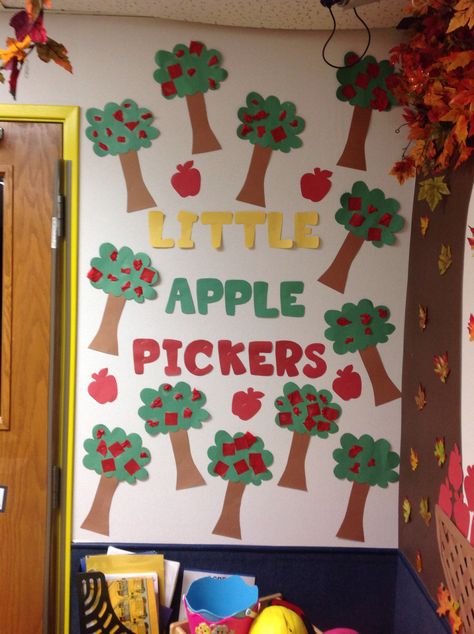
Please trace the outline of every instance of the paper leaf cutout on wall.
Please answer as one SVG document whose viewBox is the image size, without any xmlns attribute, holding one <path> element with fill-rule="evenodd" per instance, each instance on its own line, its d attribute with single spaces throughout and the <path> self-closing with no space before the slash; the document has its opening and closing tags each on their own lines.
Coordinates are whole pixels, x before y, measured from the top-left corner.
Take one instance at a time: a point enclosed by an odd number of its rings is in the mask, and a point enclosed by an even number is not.
<svg viewBox="0 0 474 634">
<path fill-rule="evenodd" d="M 330 178 L 334 172 L 327 170 L 321 170 L 321 168 L 315 167 L 312 173 L 311 172 L 303 174 L 300 180 L 300 188 L 303 198 L 316 202 L 321 201 L 327 194 L 331 188 L 332 184 Z"/>
<path fill-rule="evenodd" d="M 443 438 L 436 438 L 435 444 L 434 455 L 437 460 L 437 463 L 439 467 L 443 466 L 446 460 L 445 440 L 443 436 Z"/>
<path fill-rule="evenodd" d="M 418 391 L 414 398 L 417 408 L 418 411 L 421 411 L 425 407 L 427 403 L 425 390 L 421 384 L 421 382 L 418 387 Z"/>
<path fill-rule="evenodd" d="M 340 437 L 340 447 L 334 450 L 333 457 L 337 464 L 333 472 L 338 479 L 345 479 L 352 483 L 352 488 L 345 516 L 337 534 L 338 538 L 360 541 L 365 541 L 363 523 L 365 504 L 371 486 L 377 485 L 385 489 L 391 483 L 398 481 L 399 475 L 394 469 L 399 465 L 400 459 L 397 453 L 391 450 L 391 446 L 388 440 L 382 438 L 377 440 L 367 434 L 357 437 L 347 432 Z"/>
<path fill-rule="evenodd" d="M 451 370 L 449 366 L 448 353 L 446 352 L 441 355 L 434 355 L 434 371 L 436 375 L 437 375 L 441 382 L 445 384 L 449 376 Z"/>
<path fill-rule="evenodd" d="M 232 413 L 237 416 L 242 420 L 247 421 L 254 417 L 258 412 L 262 406 L 261 399 L 266 395 L 262 392 L 258 391 L 251 387 L 250 387 L 245 391 L 239 391 L 234 394 L 232 400 Z"/>
<path fill-rule="evenodd" d="M 360 397 L 362 389 L 362 381 L 359 373 L 353 370 L 353 365 L 347 365 L 346 367 L 336 372 L 337 376 L 332 383 L 333 390 L 339 397 L 346 401 Z"/>
<path fill-rule="evenodd" d="M 108 368 L 104 368 L 95 373 L 92 374 L 93 381 L 88 385 L 88 392 L 90 396 L 99 403 L 104 404 L 108 402 L 113 402 L 117 397 L 117 382 L 115 376 L 108 374 Z"/>
<path fill-rule="evenodd" d="M 469 228 L 471 232 L 471 237 L 468 236 L 467 239 L 468 243 L 470 247 L 473 252 L 473 256 L 474 254 L 474 228 L 469 226 Z"/>
<path fill-rule="evenodd" d="M 450 453 L 449 459 L 448 472 L 449 480 L 455 491 L 460 491 L 463 483 L 463 479 L 462 458 L 457 444 L 454 444 L 454 446 Z"/>
<path fill-rule="evenodd" d="M 423 565 L 421 552 L 419 550 L 416 552 L 415 563 L 415 568 L 420 575 L 423 570 Z"/>
<path fill-rule="evenodd" d="M 428 321 L 428 310 L 426 306 L 423 306 L 419 304 L 418 307 L 418 319 L 419 327 L 422 332 L 426 329 Z"/>
<path fill-rule="evenodd" d="M 150 257 L 142 252 L 134 253 L 127 245 L 118 249 L 111 243 L 103 243 L 99 249 L 99 256 L 91 259 L 91 267 L 87 275 L 90 282 L 93 287 L 104 291 L 108 296 L 107 302 L 99 329 L 89 348 L 102 352 L 114 355 L 118 355 L 118 342 L 117 333 L 119 323 L 126 301 L 133 300 L 139 304 L 156 297 L 157 293 L 153 286 L 157 284 L 159 278 L 158 271 L 152 267 Z"/>
<path fill-rule="evenodd" d="M 376 306 L 368 299 L 361 299 L 358 304 L 348 303 L 344 304 L 341 310 L 327 310 L 324 317 L 329 327 L 324 333 L 327 339 L 334 342 L 333 349 L 336 354 L 341 354 L 358 351 L 368 373 L 374 392 L 374 400 L 376 406 L 398 399 L 401 395 L 400 391 L 390 379 L 385 369 L 376 345 L 386 342 L 390 334 L 394 332 L 395 326 L 387 321 L 390 317 L 390 310 L 384 305 Z"/>
<path fill-rule="evenodd" d="M 349 134 L 344 150 L 337 164 L 342 166 L 366 171 L 365 142 L 370 123 L 372 110 L 387 111 L 396 103 L 392 90 L 395 79 L 395 70 L 388 60 L 383 60 L 379 62 L 371 55 L 364 56 L 361 60 L 354 52 L 347 52 L 344 58 L 345 67 L 338 70 L 336 75 L 340 85 L 337 90 L 336 95 L 339 100 L 349 102 L 354 108 Z"/>
<path fill-rule="evenodd" d="M 432 517 L 431 513 L 429 509 L 429 499 L 430 498 L 426 497 L 420 500 L 419 509 L 420 516 L 421 516 L 426 526 L 429 526 Z"/>
<path fill-rule="evenodd" d="M 420 219 L 420 230 L 422 237 L 425 237 L 429 227 L 430 218 L 427 216 L 421 216 Z"/>
<path fill-rule="evenodd" d="M 453 506 L 452 501 L 452 491 L 448 477 L 446 477 L 445 482 L 440 485 L 438 504 L 449 519 L 452 515 Z"/>
<path fill-rule="evenodd" d="M 206 403 L 206 396 L 202 391 L 191 388 L 189 384 L 184 382 L 179 382 L 174 386 L 168 383 L 161 384 L 158 389 L 146 388 L 139 393 L 143 404 L 138 410 L 138 414 L 145 422 L 145 429 L 152 437 L 161 434 L 169 435 L 175 460 L 177 474 L 176 489 L 179 490 L 204 485 L 205 481 L 195 464 L 190 449 L 188 433 L 189 428 L 202 429 L 202 423 L 209 418 L 209 412 L 203 408 Z"/>
<path fill-rule="evenodd" d="M 272 95 L 266 98 L 256 92 L 252 92 L 247 95 L 246 105 L 238 109 L 238 117 L 241 122 L 237 129 L 237 136 L 241 139 L 249 141 L 254 147 L 250 164 L 244 184 L 238 195 L 237 200 L 254 205 L 265 207 L 265 190 L 264 179 L 273 151 L 288 153 L 292 150 L 302 146 L 302 141 L 299 135 L 303 132 L 305 125 L 304 119 L 296 114 L 296 105 L 289 101 L 281 102 L 277 97 Z"/>
<path fill-rule="evenodd" d="M 443 197 L 450 194 L 450 191 L 447 185 L 444 181 L 444 176 L 435 176 L 435 177 L 426 179 L 420 182 L 420 185 L 418 193 L 418 201 L 426 200 L 432 212 L 434 211 Z"/>
<path fill-rule="evenodd" d="M 151 460 L 150 451 L 142 446 L 142 439 L 138 434 L 134 433 L 127 435 L 123 429 L 117 428 L 110 430 L 104 425 L 99 424 L 93 428 L 91 437 L 84 442 L 85 455 L 82 462 L 86 468 L 94 471 L 101 476 L 94 500 L 89 513 L 80 527 L 109 536 L 109 514 L 113 496 L 119 483 L 124 481 L 130 484 L 135 484 L 137 480 L 142 481 L 148 479 L 148 473 L 145 467 Z"/>
<path fill-rule="evenodd" d="M 419 462 L 419 456 L 416 450 L 412 447 L 411 449 L 410 447 L 410 462 L 411 470 L 414 471 L 418 468 Z"/>
<path fill-rule="evenodd" d="M 188 161 L 183 164 L 177 164 L 177 172 L 172 175 L 171 180 L 171 184 L 177 193 L 182 197 L 196 196 L 200 192 L 201 184 L 201 175 L 199 170 L 194 167 L 194 161 Z"/>
<path fill-rule="evenodd" d="M 162 94 L 168 101 L 177 97 L 185 97 L 192 129 L 192 154 L 211 152 L 222 148 L 209 123 L 205 98 L 205 92 L 219 90 L 220 85 L 228 76 L 227 71 L 221 67 L 222 57 L 221 53 L 214 49 L 209 49 L 202 43 L 198 41 L 191 41 L 189 46 L 180 43 L 174 46 L 173 51 L 160 50 L 156 53 L 155 60 L 158 67 L 153 76 L 156 82 L 161 85 Z"/>
<path fill-rule="evenodd" d="M 411 519 L 411 512 L 412 508 L 409 500 L 406 496 L 403 501 L 402 508 L 403 519 L 405 523 L 408 523 Z"/>
<path fill-rule="evenodd" d="M 452 256 L 451 249 L 450 245 L 442 245 L 438 259 L 438 266 L 440 275 L 444 275 L 449 268 L 452 264 Z"/>
<path fill-rule="evenodd" d="M 240 514 L 241 501 L 246 485 L 253 484 L 257 486 L 273 477 L 269 468 L 273 463 L 273 454 L 265 448 L 263 440 L 249 432 L 244 433 L 240 432 L 232 435 L 223 430 L 216 432 L 214 440 L 215 444 L 208 449 L 208 456 L 211 461 L 208 467 L 208 471 L 211 476 L 217 476 L 227 481 L 227 490 L 221 514 L 213 530 L 214 534 L 241 539 Z"/>
<path fill-rule="evenodd" d="M 131 99 L 126 99 L 119 104 L 112 102 L 106 104 L 103 110 L 91 108 L 86 111 L 86 117 L 89 124 L 85 131 L 87 138 L 93 142 L 94 152 L 101 157 L 108 155 L 119 155 L 127 189 L 127 211 L 132 212 L 152 207 L 156 205 L 143 180 L 142 174 L 137 152 L 142 148 L 149 148 L 153 140 L 159 136 L 159 130 L 153 126 L 154 116 L 148 108 L 141 108 Z"/>
<path fill-rule="evenodd" d="M 437 591 L 438 608 L 435 610 L 439 616 L 446 616 L 450 624 L 451 628 L 453 634 L 456 634 L 460 632 L 462 627 L 462 620 L 458 613 L 460 607 L 458 602 L 451 597 L 449 592 L 441 582 Z"/>
<path fill-rule="evenodd" d="M 471 312 L 467 326 L 467 328 L 469 336 L 469 341 L 474 341 L 474 316 Z"/>
<path fill-rule="evenodd" d="M 311 437 L 314 436 L 325 439 L 339 430 L 338 421 L 342 412 L 341 406 L 333 401 L 333 395 L 329 390 L 323 389 L 318 391 L 314 386 L 308 384 L 301 387 L 291 381 L 283 386 L 283 394 L 275 399 L 275 406 L 278 412 L 275 417 L 275 423 L 281 428 L 292 432 L 291 446 L 285 469 L 278 483 L 278 486 L 307 491 L 305 468 L 305 460 Z"/>
<path fill-rule="evenodd" d="M 364 242 L 370 242 L 374 246 L 381 249 L 384 245 L 391 246 L 396 242 L 396 234 L 404 227 L 404 219 L 399 214 L 400 206 L 399 202 L 392 198 L 386 198 L 384 192 L 379 189 L 371 189 L 362 181 L 358 181 L 353 184 L 351 191 L 343 194 L 340 199 L 340 206 L 335 215 L 336 221 L 343 226 L 348 233 L 338 253 L 330 266 L 319 278 L 320 282 L 339 292 L 344 292 L 351 264 Z"/>
</svg>

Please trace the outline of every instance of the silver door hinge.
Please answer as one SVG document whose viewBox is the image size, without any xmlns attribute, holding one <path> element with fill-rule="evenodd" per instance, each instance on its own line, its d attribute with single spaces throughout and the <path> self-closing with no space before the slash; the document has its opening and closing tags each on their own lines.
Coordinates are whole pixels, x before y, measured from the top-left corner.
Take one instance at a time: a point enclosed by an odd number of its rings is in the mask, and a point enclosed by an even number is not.
<svg viewBox="0 0 474 634">
<path fill-rule="evenodd" d="M 53 510 L 60 508 L 61 494 L 61 470 L 59 466 L 53 465 L 51 469 L 51 507 Z"/>
</svg>

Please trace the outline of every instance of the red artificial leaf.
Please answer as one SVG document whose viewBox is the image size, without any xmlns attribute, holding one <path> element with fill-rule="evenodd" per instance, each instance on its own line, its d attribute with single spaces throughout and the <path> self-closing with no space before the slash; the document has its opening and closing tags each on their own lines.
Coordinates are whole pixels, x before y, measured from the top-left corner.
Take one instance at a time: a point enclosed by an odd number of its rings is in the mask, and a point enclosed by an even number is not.
<svg viewBox="0 0 474 634">
<path fill-rule="evenodd" d="M 33 22 L 26 11 L 20 11 L 14 15 L 10 21 L 10 25 L 15 31 L 16 39 L 21 41 L 28 35 L 34 43 L 46 43 L 48 39 L 47 31 L 44 25 L 43 14 L 41 10 L 36 19 Z"/>
<path fill-rule="evenodd" d="M 474 341 L 474 316 L 471 312 L 467 326 L 468 331 L 469 335 L 469 339 L 470 341 Z"/>
</svg>

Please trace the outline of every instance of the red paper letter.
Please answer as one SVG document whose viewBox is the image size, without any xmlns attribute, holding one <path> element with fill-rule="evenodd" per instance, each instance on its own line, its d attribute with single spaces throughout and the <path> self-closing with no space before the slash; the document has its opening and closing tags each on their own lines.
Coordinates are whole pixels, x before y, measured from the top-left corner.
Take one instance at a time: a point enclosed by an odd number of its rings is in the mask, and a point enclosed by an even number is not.
<svg viewBox="0 0 474 634">
<path fill-rule="evenodd" d="M 133 350 L 134 368 L 136 374 L 144 374 L 144 365 L 156 361 L 160 355 L 160 347 L 157 341 L 153 339 L 135 339 L 133 342 Z"/>
<path fill-rule="evenodd" d="M 305 349 L 305 356 L 316 365 L 313 366 L 307 363 L 303 368 L 303 373 L 310 378 L 317 378 L 321 376 L 326 372 L 327 366 L 326 362 L 319 355 L 324 353 L 325 349 L 324 344 L 316 343 L 308 345 Z"/>
<path fill-rule="evenodd" d="M 300 373 L 295 365 L 300 361 L 303 355 L 303 350 L 300 345 L 293 341 L 281 340 L 276 342 L 276 353 L 275 351 L 276 361 L 277 375 L 282 376 L 286 374 L 291 377 L 296 376 Z"/>
<path fill-rule="evenodd" d="M 252 375 L 263 376 L 273 376 L 274 370 L 273 364 L 265 363 L 265 353 L 271 353 L 273 349 L 273 343 L 269 341 L 253 341 L 249 343 L 249 370 Z"/>
<path fill-rule="evenodd" d="M 196 356 L 199 354 L 203 354 L 210 358 L 213 351 L 213 344 L 206 340 L 195 340 L 186 347 L 184 355 L 184 362 L 188 371 L 197 376 L 202 376 L 211 372 L 214 366 L 210 363 L 206 366 L 202 368 L 199 368 L 196 363 Z"/>
<path fill-rule="evenodd" d="M 183 346 L 182 342 L 178 340 L 168 339 L 164 339 L 162 343 L 162 348 L 166 351 L 167 355 L 167 364 L 164 369 L 167 376 L 176 376 L 181 375 L 181 369 L 178 365 L 178 350 Z"/>
<path fill-rule="evenodd" d="M 233 373 L 237 375 L 244 374 L 247 370 L 238 356 L 239 353 L 245 350 L 245 347 L 243 343 L 232 344 L 231 340 L 218 340 L 218 350 L 222 375 L 229 375 L 232 368 Z"/>
</svg>

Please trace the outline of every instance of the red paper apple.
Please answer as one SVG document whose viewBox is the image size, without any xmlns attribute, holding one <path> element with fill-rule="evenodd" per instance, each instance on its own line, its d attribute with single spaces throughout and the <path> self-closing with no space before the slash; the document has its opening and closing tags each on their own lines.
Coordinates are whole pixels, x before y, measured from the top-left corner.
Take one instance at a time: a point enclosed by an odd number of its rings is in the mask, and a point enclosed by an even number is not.
<svg viewBox="0 0 474 634">
<path fill-rule="evenodd" d="M 246 391 L 238 391 L 233 395 L 232 404 L 232 413 L 241 419 L 246 421 L 253 417 L 260 409 L 262 404 L 260 400 L 264 395 L 264 393 L 257 391 L 250 387 Z"/>
<path fill-rule="evenodd" d="M 177 164 L 177 171 L 171 178 L 171 184 L 178 194 L 183 197 L 194 196 L 198 194 L 201 186 L 201 175 L 198 169 L 193 167 L 195 161 L 189 161 L 182 164 Z"/>
<path fill-rule="evenodd" d="M 118 390 L 116 380 L 114 376 L 108 374 L 108 368 L 104 368 L 97 373 L 92 374 L 93 381 L 88 385 L 88 392 L 90 396 L 100 403 L 103 404 L 114 401 L 117 397 Z"/>
<path fill-rule="evenodd" d="M 328 193 L 333 183 L 328 179 L 332 176 L 332 172 L 328 170 L 322 170 L 319 168 L 314 168 L 313 173 L 306 173 L 302 176 L 300 181 L 301 193 L 303 197 L 312 201 L 315 202 L 321 201 Z"/>
<path fill-rule="evenodd" d="M 348 365 L 343 369 L 337 371 L 337 377 L 332 384 L 333 389 L 339 397 L 346 401 L 360 397 L 362 388 L 361 377 L 357 372 L 353 371 L 353 365 Z"/>
</svg>

